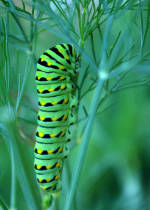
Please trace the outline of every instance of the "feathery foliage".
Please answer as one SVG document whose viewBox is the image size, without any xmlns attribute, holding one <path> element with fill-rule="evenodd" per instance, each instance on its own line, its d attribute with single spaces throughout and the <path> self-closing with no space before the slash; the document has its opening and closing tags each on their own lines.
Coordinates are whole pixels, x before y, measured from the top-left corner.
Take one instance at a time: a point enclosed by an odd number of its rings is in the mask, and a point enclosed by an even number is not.
<svg viewBox="0 0 150 210">
<path fill-rule="evenodd" d="M 37 100 L 34 78 L 37 58 L 45 49 L 59 43 L 72 43 L 81 57 L 78 82 L 77 87 L 78 91 L 79 107 L 78 121 L 74 127 L 73 138 L 70 147 L 71 153 L 64 166 L 62 183 L 63 187 L 62 191 L 52 204 L 51 209 L 59 210 L 96 209 L 122 210 L 131 209 L 149 209 L 149 193 L 150 179 L 148 175 L 149 171 L 149 138 L 150 133 L 148 127 L 150 110 L 149 110 L 150 58 L 150 39 L 149 35 L 150 11 L 150 2 L 146 0 L 105 0 L 50 0 L 0 0 L 0 129 L 1 158 L 0 187 L 0 208 L 5 209 L 42 209 L 42 195 L 36 183 L 33 167 L 33 157 L 34 131 L 36 126 Z M 46 201 L 49 206 L 51 197 Z"/>
</svg>

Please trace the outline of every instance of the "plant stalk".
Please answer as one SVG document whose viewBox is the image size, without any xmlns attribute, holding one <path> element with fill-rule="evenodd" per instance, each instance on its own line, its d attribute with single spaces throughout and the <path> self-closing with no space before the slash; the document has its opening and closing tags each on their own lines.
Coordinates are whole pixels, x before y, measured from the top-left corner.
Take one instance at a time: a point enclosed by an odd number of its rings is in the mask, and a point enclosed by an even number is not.
<svg viewBox="0 0 150 210">
<path fill-rule="evenodd" d="M 87 127 L 86 127 L 82 142 L 81 143 L 81 147 L 77 161 L 77 164 L 74 170 L 74 174 L 73 179 L 71 185 L 70 191 L 68 195 L 66 200 L 66 204 L 64 210 L 70 210 L 71 208 L 72 202 L 77 188 L 81 172 L 86 153 L 90 138 L 92 129 L 91 128 L 93 124 L 96 113 L 97 107 L 99 103 L 99 98 L 102 92 L 103 87 L 104 83 L 104 78 L 103 80 L 100 76 L 99 78 L 96 90 L 95 89 L 95 94 L 94 94 L 90 111 L 89 116 L 87 120 Z"/>
</svg>

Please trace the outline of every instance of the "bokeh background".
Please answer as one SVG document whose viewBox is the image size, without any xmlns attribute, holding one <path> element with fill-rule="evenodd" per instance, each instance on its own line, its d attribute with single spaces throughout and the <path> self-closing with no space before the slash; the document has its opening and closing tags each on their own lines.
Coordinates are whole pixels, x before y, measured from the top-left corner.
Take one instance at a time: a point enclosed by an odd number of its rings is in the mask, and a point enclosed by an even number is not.
<svg viewBox="0 0 150 210">
<path fill-rule="evenodd" d="M 56 209 L 63 210 L 70 191 L 72 179 L 74 178 L 74 169 L 78 163 L 78 158 L 86 126 L 88 122 L 88 116 L 91 104 L 94 100 L 93 96 L 97 85 L 98 78 L 96 70 L 102 71 L 101 65 L 104 58 L 104 66 L 111 77 L 105 83 L 99 99 L 99 105 L 91 128 L 90 140 L 82 167 L 81 175 L 74 198 L 71 209 L 78 210 L 150 210 L 150 204 L 150 125 L 150 52 L 149 48 L 150 44 L 149 28 L 150 20 L 150 1 L 84 1 L 44 1 L 39 0 L 27 1 L 11 1 L 0 0 L 0 7 L 0 209 L 35 210 L 42 209 L 42 195 L 36 181 L 33 165 L 34 157 L 33 149 L 35 140 L 34 135 L 36 127 L 36 118 L 38 109 L 36 88 L 34 79 L 37 58 L 42 54 L 44 50 L 62 42 L 74 42 L 77 52 L 81 54 L 81 60 L 78 83 L 80 95 L 80 103 L 78 117 L 78 122 L 74 127 L 72 141 L 70 145 L 70 154 L 64 165 L 62 177 L 62 190 Z M 46 10 L 45 4 L 49 6 L 51 10 Z M 89 20 L 93 13 L 96 18 Z M 82 8 L 86 8 L 86 14 Z M 74 11 L 74 17 L 70 16 Z M 83 23 L 80 29 L 79 23 Z M 92 32 L 91 26 L 95 27 Z M 63 12 L 67 17 L 63 17 Z M 84 36 L 81 35 L 84 30 Z M 73 26 L 69 20 L 73 22 Z"/>
</svg>

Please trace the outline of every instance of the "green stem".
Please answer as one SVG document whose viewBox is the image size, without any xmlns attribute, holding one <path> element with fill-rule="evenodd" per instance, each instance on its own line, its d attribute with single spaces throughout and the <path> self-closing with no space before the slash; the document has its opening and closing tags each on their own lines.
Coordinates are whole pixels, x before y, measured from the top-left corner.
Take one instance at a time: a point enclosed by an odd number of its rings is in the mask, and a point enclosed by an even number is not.
<svg viewBox="0 0 150 210">
<path fill-rule="evenodd" d="M 13 148 L 12 148 L 14 153 L 17 167 L 16 168 L 16 176 L 22 189 L 22 192 L 24 196 L 24 200 L 26 201 L 27 206 L 29 210 L 34 209 L 38 209 L 40 208 L 37 203 L 36 201 L 35 203 L 35 198 L 32 192 L 32 190 L 29 183 L 29 180 L 26 174 L 25 167 L 25 166 L 20 156 L 19 155 L 20 153 L 19 142 L 16 136 L 16 120 L 15 122 L 12 126 L 12 124 L 9 125 L 9 129 L 10 137 L 9 142 L 12 141 Z M 23 186 L 22 187 L 22 182 L 25 185 Z"/>
<path fill-rule="evenodd" d="M 34 23 L 32 20 L 30 23 L 30 43 L 32 43 L 33 37 Z M 34 19 L 34 15 L 35 9 L 34 5 L 32 5 L 32 13 L 31 14 L 33 19 Z M 35 3 L 35 0 L 33 0 L 33 3 Z"/>
<path fill-rule="evenodd" d="M 90 36 L 91 40 L 90 38 L 91 42 L 92 52 L 95 63 L 97 64 L 96 56 L 94 44 L 94 39 L 93 34 L 92 32 Z"/>
<path fill-rule="evenodd" d="M 11 14 L 15 20 L 18 26 L 19 27 L 22 34 L 24 38 L 25 41 L 27 41 L 25 42 L 29 44 L 28 38 L 24 30 L 24 29 L 21 24 L 19 18 L 18 20 L 18 16 L 17 18 L 12 12 Z"/>
<path fill-rule="evenodd" d="M 6 204 L 2 198 L 0 196 L 0 206 L 2 210 L 8 210 L 8 208 Z"/>
<path fill-rule="evenodd" d="M 88 146 L 91 134 L 92 127 L 99 103 L 99 98 L 101 95 L 104 83 L 108 78 L 107 72 L 104 71 L 105 67 L 106 55 L 106 47 L 109 31 L 111 27 L 110 27 L 112 22 L 112 18 L 109 18 L 107 24 L 105 33 L 105 37 L 103 43 L 102 49 L 104 53 L 103 52 L 102 57 L 99 67 L 100 65 L 98 73 L 97 71 L 99 77 L 93 98 L 90 111 L 89 112 L 89 116 L 87 120 L 87 125 L 85 129 L 85 130 L 81 144 L 76 166 L 74 170 L 74 174 L 71 185 L 70 191 L 67 197 L 64 210 L 70 210 L 72 205 L 74 196 L 78 185 L 78 183 L 83 165 L 83 164 Z"/>
<path fill-rule="evenodd" d="M 72 203 L 78 184 L 78 183 L 80 176 L 87 149 L 89 143 L 92 127 L 96 113 L 97 108 L 99 100 L 100 95 L 101 95 L 104 82 L 104 79 L 100 79 L 102 78 L 100 76 L 99 78 L 96 90 L 95 89 L 95 93 L 93 97 L 93 102 L 91 106 L 89 117 L 87 121 L 87 125 L 85 131 L 81 145 L 81 147 L 77 161 L 76 167 L 75 167 L 74 171 L 73 175 L 74 173 L 73 179 L 71 185 L 70 191 L 68 197 L 67 195 L 66 204 L 64 210 L 70 210 L 71 208 Z"/>
<path fill-rule="evenodd" d="M 53 210 L 59 210 L 59 193 L 58 195 L 54 197 L 54 205 Z"/>
<path fill-rule="evenodd" d="M 15 209 L 16 205 L 15 203 L 16 201 L 16 175 L 15 170 L 16 172 L 15 167 L 15 160 L 13 148 L 12 144 L 10 144 L 10 150 L 11 164 L 11 194 L 10 207 L 11 209 Z"/>
</svg>

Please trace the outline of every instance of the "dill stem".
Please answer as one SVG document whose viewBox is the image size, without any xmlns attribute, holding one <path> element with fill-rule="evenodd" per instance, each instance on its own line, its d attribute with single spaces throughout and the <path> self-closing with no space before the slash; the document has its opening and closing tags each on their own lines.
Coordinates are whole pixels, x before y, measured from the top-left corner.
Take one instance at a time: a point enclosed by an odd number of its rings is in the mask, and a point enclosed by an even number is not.
<svg viewBox="0 0 150 210">
<path fill-rule="evenodd" d="M 83 140 L 82 140 L 78 158 L 76 166 L 74 170 L 73 177 L 71 185 L 70 191 L 67 197 L 66 204 L 64 210 L 70 210 L 71 208 L 72 203 L 78 184 L 78 183 L 80 176 L 83 165 L 83 162 L 85 158 L 86 153 L 90 138 L 92 129 L 91 128 L 93 124 L 94 119 L 96 114 L 97 106 L 98 106 L 99 98 L 102 92 L 104 82 L 105 81 L 100 78 L 99 77 L 98 83 L 96 88 L 95 93 L 93 97 L 91 108 L 89 114 L 89 116 L 87 120 L 87 125 L 84 133 Z"/>
</svg>

